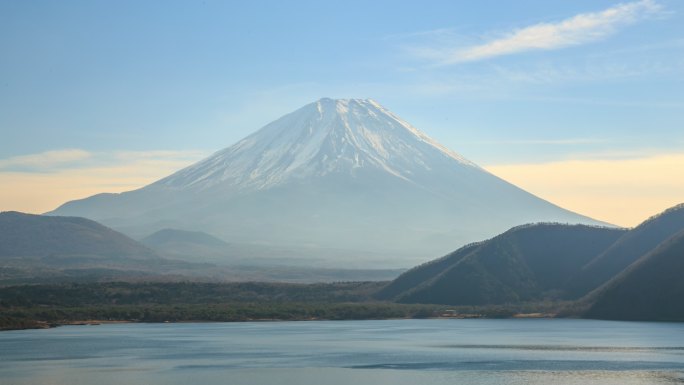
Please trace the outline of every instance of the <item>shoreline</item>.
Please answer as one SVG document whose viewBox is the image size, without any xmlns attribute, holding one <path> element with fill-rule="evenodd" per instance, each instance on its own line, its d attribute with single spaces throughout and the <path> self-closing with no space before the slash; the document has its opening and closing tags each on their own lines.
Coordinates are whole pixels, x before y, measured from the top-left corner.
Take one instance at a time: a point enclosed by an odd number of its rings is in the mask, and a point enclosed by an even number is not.
<svg viewBox="0 0 684 385">
<path fill-rule="evenodd" d="M 444 315 L 432 317 L 399 317 L 377 318 L 367 318 L 363 319 L 355 318 L 344 319 L 334 318 L 300 318 L 294 319 L 272 318 L 267 318 L 236 320 L 219 321 L 215 320 L 204 320 L 200 319 L 196 320 L 168 321 L 116 320 L 88 319 L 84 320 L 60 321 L 56 322 L 36 321 L 31 321 L 31 324 L 25 327 L 9 328 L 0 329 L 0 332 L 9 331 L 51 329 L 66 326 L 94 326 L 116 324 L 158 324 L 181 323 L 233 323 L 256 322 L 305 322 L 328 321 L 363 321 L 406 320 L 414 319 L 439 320 L 490 319 L 542 319 L 559 318 L 557 314 L 547 313 L 520 313 L 505 317 L 490 317 L 480 314 L 464 314 Z"/>
</svg>

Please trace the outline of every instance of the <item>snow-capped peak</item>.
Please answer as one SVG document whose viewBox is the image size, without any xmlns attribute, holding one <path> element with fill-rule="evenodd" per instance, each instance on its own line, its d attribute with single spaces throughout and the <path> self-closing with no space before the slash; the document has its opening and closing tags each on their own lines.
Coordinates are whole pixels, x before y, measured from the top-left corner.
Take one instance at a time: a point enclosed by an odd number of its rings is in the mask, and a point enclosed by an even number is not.
<svg viewBox="0 0 684 385">
<path fill-rule="evenodd" d="M 207 188 L 219 185 L 226 185 L 240 189 L 262 189 L 281 184 L 293 178 L 320 177 L 333 173 L 344 173 L 354 175 L 361 169 L 373 168 L 410 181 L 416 173 L 428 172 L 435 167 L 444 167 L 445 162 L 452 163 L 456 167 L 477 167 L 476 165 L 443 146 L 383 107 L 373 99 L 335 99 L 323 98 L 282 117 L 233 145 L 154 184 L 177 188 Z"/>
</svg>

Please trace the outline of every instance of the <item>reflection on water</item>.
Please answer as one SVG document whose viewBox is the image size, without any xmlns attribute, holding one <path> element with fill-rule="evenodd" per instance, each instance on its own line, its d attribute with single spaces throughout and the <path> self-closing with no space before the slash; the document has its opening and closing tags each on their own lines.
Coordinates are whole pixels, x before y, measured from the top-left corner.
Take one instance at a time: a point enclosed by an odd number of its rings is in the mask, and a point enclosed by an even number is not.
<svg viewBox="0 0 684 385">
<path fill-rule="evenodd" d="M 579 320 L 515 319 L 511 320 L 421 320 L 167 324 L 128 324 L 62 327 L 56 329 L 6 332 L 0 333 L 0 378 L 3 385 L 51 384 L 59 385 L 143 383 L 148 384 L 315 384 L 475 384 L 684 384 L 684 324 L 668 323 L 639 323 Z"/>
</svg>

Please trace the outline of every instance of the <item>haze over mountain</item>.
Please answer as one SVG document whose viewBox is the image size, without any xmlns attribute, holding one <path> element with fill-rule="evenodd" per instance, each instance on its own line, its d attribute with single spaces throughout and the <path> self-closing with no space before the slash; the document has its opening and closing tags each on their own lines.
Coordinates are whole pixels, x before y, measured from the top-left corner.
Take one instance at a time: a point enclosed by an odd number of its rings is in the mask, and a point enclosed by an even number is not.
<svg viewBox="0 0 684 385">
<path fill-rule="evenodd" d="M 318 250 L 308 250 L 304 248 L 281 248 L 264 245 L 229 243 L 205 232 L 165 228 L 140 239 L 141 243 L 156 251 L 163 256 L 190 262 L 213 263 L 235 266 L 260 266 L 277 264 L 284 265 L 304 265 L 307 261 L 306 257 L 310 257 L 312 253 Z M 263 256 L 277 255 L 276 259 L 271 259 Z M 338 257 L 344 256 L 340 250 Z M 334 252 L 329 250 L 330 255 Z"/>
<path fill-rule="evenodd" d="M 146 238 L 147 246 L 120 233 L 89 219 L 77 217 L 45 216 L 13 212 L 0 212 L 0 285 L 72 281 L 134 280 L 170 281 L 174 280 L 319 282 L 363 280 L 367 281 L 392 279 L 400 274 L 401 270 L 385 269 L 331 269 L 275 265 L 257 266 L 243 263 L 243 259 L 248 260 L 254 250 L 246 249 L 238 245 L 230 245 L 208 234 L 168 229 L 162 230 Z M 278 250 L 278 255 L 290 256 L 287 250 Z"/>
<path fill-rule="evenodd" d="M 465 243 L 493 236 L 515 225 L 543 221 L 596 224 L 595 220 L 570 212 L 541 199 L 491 174 L 443 146 L 372 100 L 350 99 L 321 99 L 280 118 L 235 144 L 199 162 L 140 189 L 119 194 L 101 194 L 64 204 L 49 214 L 80 216 L 94 219 L 133 236 L 140 237 L 164 228 L 203 231 L 216 235 L 230 243 L 305 247 L 315 255 L 339 266 L 347 266 L 350 260 L 366 265 L 407 266 L 447 252 Z"/>
<path fill-rule="evenodd" d="M 231 245 L 209 234 L 203 232 L 172 229 L 162 229 L 140 240 L 141 243 L 157 251 L 165 256 L 174 258 L 206 262 L 218 260 L 224 262 L 233 262 L 230 253 Z"/>
</svg>

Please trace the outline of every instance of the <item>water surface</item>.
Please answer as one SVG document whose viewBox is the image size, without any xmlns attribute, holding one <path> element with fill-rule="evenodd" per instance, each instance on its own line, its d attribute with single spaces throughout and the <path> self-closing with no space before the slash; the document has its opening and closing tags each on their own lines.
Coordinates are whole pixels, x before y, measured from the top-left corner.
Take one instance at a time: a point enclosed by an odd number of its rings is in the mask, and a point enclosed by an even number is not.
<svg viewBox="0 0 684 385">
<path fill-rule="evenodd" d="M 67 326 L 54 329 L 0 332 L 0 382 L 4 385 L 49 384 L 53 385 L 108 384 L 355 384 L 597 384 L 684 384 L 684 324 L 541 319 L 479 320 L 428 320 L 273 322 L 154 324 L 118 324 L 91 326 Z"/>
</svg>

